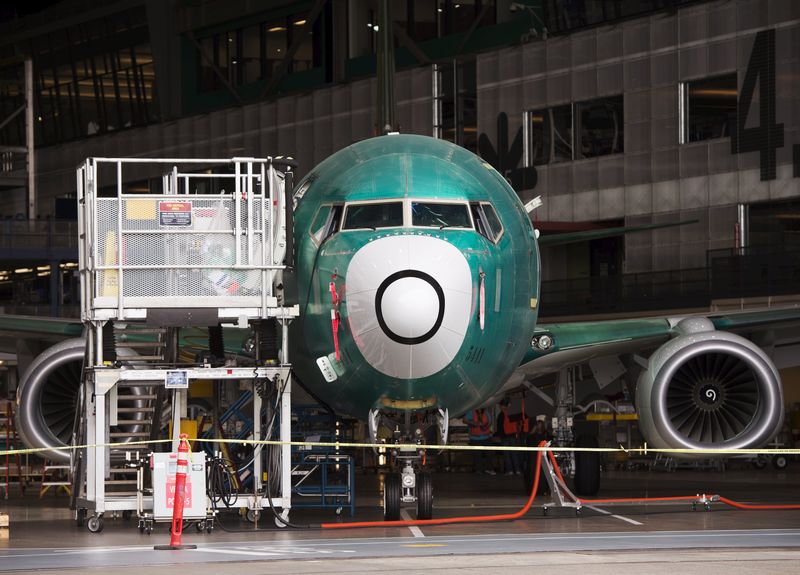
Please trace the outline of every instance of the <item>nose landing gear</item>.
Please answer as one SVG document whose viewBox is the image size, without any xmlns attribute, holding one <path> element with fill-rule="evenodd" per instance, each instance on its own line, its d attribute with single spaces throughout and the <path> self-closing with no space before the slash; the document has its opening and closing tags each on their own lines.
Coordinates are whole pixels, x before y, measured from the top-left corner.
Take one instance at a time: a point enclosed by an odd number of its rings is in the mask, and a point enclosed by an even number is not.
<svg viewBox="0 0 800 575">
<path fill-rule="evenodd" d="M 404 426 L 406 433 L 400 432 L 400 425 L 390 416 L 375 410 L 370 412 L 368 419 L 372 443 L 380 443 L 377 438 L 378 426 L 383 425 L 394 431 L 392 441 L 396 447 L 388 449 L 392 460 L 392 468 L 402 470 L 388 473 L 385 477 L 383 487 L 383 501 L 384 521 L 399 521 L 403 505 L 416 504 L 416 518 L 422 520 L 432 519 L 433 513 L 433 482 L 431 472 L 423 471 L 425 460 L 425 451 L 413 446 L 423 444 L 426 430 L 433 427 L 438 429 L 438 439 L 444 444 L 447 440 L 448 418 L 447 410 L 438 410 L 430 412 L 417 420 L 417 426 L 410 425 L 410 414 L 406 411 Z"/>
</svg>

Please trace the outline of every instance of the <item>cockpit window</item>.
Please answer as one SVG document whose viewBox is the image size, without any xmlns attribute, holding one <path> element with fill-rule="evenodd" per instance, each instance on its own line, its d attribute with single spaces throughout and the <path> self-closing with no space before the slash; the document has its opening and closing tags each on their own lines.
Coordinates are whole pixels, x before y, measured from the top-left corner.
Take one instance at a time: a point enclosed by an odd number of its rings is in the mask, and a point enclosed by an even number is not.
<svg viewBox="0 0 800 575">
<path fill-rule="evenodd" d="M 359 204 L 348 205 L 346 213 L 343 229 L 349 230 L 358 229 L 373 229 L 391 227 L 399 227 L 403 225 L 403 203 L 399 202 L 390 202 Z"/>
<path fill-rule="evenodd" d="M 492 205 L 488 203 L 484 203 L 472 202 L 470 206 L 478 233 L 482 235 L 492 242 L 497 243 L 502 235 L 503 231 L 502 225 Z"/>
<path fill-rule="evenodd" d="M 329 237 L 338 231 L 342 208 L 342 205 L 321 205 L 317 211 L 312 222 L 309 232 L 317 245 L 321 244 Z"/>
<path fill-rule="evenodd" d="M 430 202 L 411 202 L 412 226 L 444 228 L 472 228 L 467 206 L 464 204 L 457 204 Z"/>
<path fill-rule="evenodd" d="M 481 206 L 488 225 L 492 232 L 495 242 L 498 241 L 503 232 L 503 227 L 492 205 L 487 203 L 482 203 Z"/>
</svg>

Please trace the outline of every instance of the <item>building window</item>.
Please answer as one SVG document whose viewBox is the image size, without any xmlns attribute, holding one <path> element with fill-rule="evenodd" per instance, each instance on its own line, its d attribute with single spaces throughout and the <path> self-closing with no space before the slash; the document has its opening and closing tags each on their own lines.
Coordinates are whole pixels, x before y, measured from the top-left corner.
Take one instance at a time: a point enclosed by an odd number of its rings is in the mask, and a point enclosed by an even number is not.
<svg viewBox="0 0 800 575">
<path fill-rule="evenodd" d="M 224 83 L 220 77 L 224 77 L 231 85 L 251 84 L 274 76 L 297 35 L 304 29 L 306 22 L 304 15 L 294 15 L 287 17 L 263 22 L 248 27 L 230 31 L 198 39 L 201 52 L 197 54 L 198 70 L 197 86 L 200 93 L 224 89 Z M 320 51 L 317 44 L 321 39 L 321 19 L 317 19 L 310 37 L 304 39 L 294 54 L 287 71 L 291 73 L 309 70 L 320 65 Z"/>
<path fill-rule="evenodd" d="M 527 116 L 529 151 L 529 165 L 541 165 L 573 160 L 572 128 L 572 104 L 528 112 Z"/>
<path fill-rule="evenodd" d="M 610 97 L 527 112 L 525 122 L 527 133 L 526 140 L 528 149 L 526 154 L 528 165 L 543 165 L 624 152 L 623 130 L 623 96 Z"/>
<path fill-rule="evenodd" d="M 730 136 L 736 120 L 738 93 L 736 72 L 722 76 L 686 82 L 679 84 L 680 96 L 680 143 L 686 143 L 721 138 Z"/>
<path fill-rule="evenodd" d="M 605 98 L 575 104 L 575 129 L 576 139 L 575 144 L 576 158 L 588 158 L 624 152 L 623 139 L 623 96 Z"/>
<path fill-rule="evenodd" d="M 440 139 L 448 140 L 477 154 L 477 88 L 475 59 L 470 59 L 465 61 L 452 61 L 433 65 L 434 97 L 434 136 Z"/>
</svg>

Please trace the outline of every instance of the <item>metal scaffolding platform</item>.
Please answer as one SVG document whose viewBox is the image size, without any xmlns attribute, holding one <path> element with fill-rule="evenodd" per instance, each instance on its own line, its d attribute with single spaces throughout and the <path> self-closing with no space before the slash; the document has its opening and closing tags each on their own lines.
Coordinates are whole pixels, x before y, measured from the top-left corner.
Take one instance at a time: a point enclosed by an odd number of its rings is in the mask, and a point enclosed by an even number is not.
<svg viewBox="0 0 800 575">
<path fill-rule="evenodd" d="M 283 413 L 290 413 L 291 373 L 288 355 L 288 325 L 298 314 L 298 306 L 282 306 L 283 295 L 275 286 L 280 284 L 287 250 L 286 219 L 286 190 L 291 184 L 291 166 L 268 158 L 186 159 L 89 158 L 77 170 L 79 213 L 79 266 L 82 295 L 81 315 L 87 334 L 80 416 L 75 429 L 75 443 L 90 445 L 73 456 L 74 502 L 80 520 L 90 511 L 89 530 L 100 531 L 104 512 L 152 509 L 152 497 L 123 490 L 132 480 L 130 460 L 140 459 L 145 450 L 127 442 L 158 439 L 170 393 L 173 444 L 175 448 L 190 386 L 197 380 L 213 380 L 218 386 L 238 382 L 238 388 L 253 394 L 253 438 L 261 438 L 261 398 L 257 386 L 275 386 Z M 253 330 L 247 348 L 221 352 L 220 347 L 192 362 L 181 356 L 181 329 L 209 328 L 209 348 L 213 348 L 212 333 L 217 333 L 222 347 L 222 326 Z M 263 498 L 260 446 L 255 448 L 252 494 L 239 494 L 237 506 L 258 510 L 271 504 Z M 287 514 L 291 506 L 290 448 L 283 446 L 280 496 L 272 498 L 271 505 Z M 291 417 L 281 417 L 280 439 L 289 442 Z M 147 182 L 147 194 L 142 192 L 129 182 Z M 125 344 L 114 339 L 121 330 L 126 334 Z"/>
</svg>

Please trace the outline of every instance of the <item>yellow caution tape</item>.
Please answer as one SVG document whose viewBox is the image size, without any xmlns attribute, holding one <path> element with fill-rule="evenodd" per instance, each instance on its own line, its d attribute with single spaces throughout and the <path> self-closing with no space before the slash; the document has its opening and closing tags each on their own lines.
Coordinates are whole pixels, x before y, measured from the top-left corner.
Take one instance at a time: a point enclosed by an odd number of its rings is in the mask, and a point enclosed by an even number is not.
<svg viewBox="0 0 800 575">
<path fill-rule="evenodd" d="M 342 442 L 298 441 L 232 439 L 210 439 L 196 438 L 194 442 L 223 444 L 288 446 L 303 447 L 353 448 L 382 448 L 406 450 L 497 451 L 535 452 L 542 451 L 565 452 L 590 452 L 640 454 L 657 453 L 671 454 L 744 455 L 800 455 L 800 449 L 785 448 L 721 449 L 652 448 L 645 443 L 642 447 L 628 448 L 621 445 L 617 447 L 576 447 L 554 446 L 543 447 L 533 446 L 471 445 L 438 445 Z M 162 439 L 158 440 L 145 440 L 122 443 L 99 443 L 47 448 L 33 448 L 0 450 L 0 456 L 9 455 L 34 454 L 54 450 L 73 450 L 104 447 L 122 447 L 171 443 L 173 439 Z"/>
</svg>

